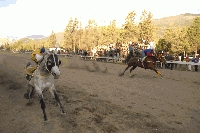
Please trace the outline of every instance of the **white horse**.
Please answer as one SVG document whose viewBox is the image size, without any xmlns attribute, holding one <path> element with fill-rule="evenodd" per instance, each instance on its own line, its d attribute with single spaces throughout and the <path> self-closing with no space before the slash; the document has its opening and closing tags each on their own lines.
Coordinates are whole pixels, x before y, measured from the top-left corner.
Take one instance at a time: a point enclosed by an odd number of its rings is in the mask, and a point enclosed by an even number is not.
<svg viewBox="0 0 200 133">
<path fill-rule="evenodd" d="M 61 62 L 58 58 L 57 54 L 47 52 L 43 59 L 33 74 L 33 77 L 28 82 L 28 86 L 31 91 L 29 91 L 28 98 L 29 98 L 29 102 L 31 102 L 31 98 L 33 97 L 34 91 L 35 90 L 38 95 L 39 101 L 40 99 L 41 109 L 43 110 L 44 120 L 45 122 L 47 119 L 47 118 L 45 110 L 45 104 L 43 99 L 43 95 L 42 93 L 44 89 L 48 87 L 50 92 L 55 98 L 60 108 L 61 112 L 61 114 L 65 114 L 64 108 L 63 107 L 60 102 L 59 96 L 57 94 L 54 84 L 54 79 L 58 79 L 60 75 L 59 64 L 60 66 Z M 29 62 L 27 66 L 28 68 L 28 65 L 31 65 Z"/>
</svg>

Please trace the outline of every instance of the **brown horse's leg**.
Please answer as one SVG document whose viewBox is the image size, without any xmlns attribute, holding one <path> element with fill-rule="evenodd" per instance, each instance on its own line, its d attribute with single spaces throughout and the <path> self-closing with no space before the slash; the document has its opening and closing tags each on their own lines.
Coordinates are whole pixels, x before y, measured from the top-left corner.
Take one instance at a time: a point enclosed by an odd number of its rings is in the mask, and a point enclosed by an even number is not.
<svg viewBox="0 0 200 133">
<path fill-rule="evenodd" d="M 128 65 L 124 71 L 121 76 L 124 75 L 124 74 L 128 69 L 130 66 Z"/>
<path fill-rule="evenodd" d="M 162 77 L 161 73 L 156 69 L 153 70 L 159 75 L 157 76 L 161 76 Z"/>
<path fill-rule="evenodd" d="M 130 74 L 132 71 L 133 70 L 138 66 L 133 66 L 130 70 Z"/>
</svg>

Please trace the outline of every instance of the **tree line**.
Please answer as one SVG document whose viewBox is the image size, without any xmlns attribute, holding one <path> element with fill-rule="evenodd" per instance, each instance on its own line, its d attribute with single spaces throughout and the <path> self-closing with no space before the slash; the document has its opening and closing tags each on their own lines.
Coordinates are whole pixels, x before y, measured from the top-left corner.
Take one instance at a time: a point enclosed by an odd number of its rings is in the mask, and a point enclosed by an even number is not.
<svg viewBox="0 0 200 133">
<path fill-rule="evenodd" d="M 167 51 L 176 52 L 174 53 L 182 52 L 186 51 L 187 53 L 194 52 L 198 52 L 196 51 L 200 48 L 197 47 L 200 47 L 200 17 L 196 17 L 191 25 L 183 27 L 184 28 L 176 27 L 178 28 L 173 28 L 173 26 L 170 27 L 165 29 L 164 36 L 161 38 L 159 40 L 157 44 L 157 48 L 160 49 Z"/>
<path fill-rule="evenodd" d="M 11 44 L 7 43 L 1 47 L 12 50 L 16 49 L 23 50 L 33 50 L 42 46 L 47 48 L 51 47 L 55 47 L 55 43 L 59 43 L 60 47 L 64 47 L 64 48 L 73 50 L 74 51 L 77 49 L 89 50 L 94 47 L 98 45 L 119 44 L 128 43 L 129 41 L 141 43 L 144 40 L 149 41 L 155 41 L 158 50 L 162 50 L 174 52 L 181 52 L 185 51 L 190 52 L 195 51 L 200 45 L 200 17 L 196 17 L 191 25 L 183 27 L 184 28 L 178 27 L 174 28 L 173 25 L 166 28 L 164 34 L 162 38 L 158 38 L 157 30 L 158 32 L 159 28 L 154 25 L 152 21 L 153 17 L 153 14 L 144 10 L 140 18 L 140 22 L 136 24 L 135 19 L 136 15 L 135 11 L 129 12 L 125 19 L 125 23 L 121 27 L 117 27 L 116 20 L 112 20 L 109 25 L 105 26 L 98 26 L 94 19 L 88 20 L 88 23 L 86 27 L 82 27 L 81 22 L 76 18 L 70 18 L 64 30 L 63 37 L 63 42 L 57 42 L 56 35 L 53 31 L 49 37 L 44 39 L 34 40 L 26 38 L 21 39 Z"/>
</svg>

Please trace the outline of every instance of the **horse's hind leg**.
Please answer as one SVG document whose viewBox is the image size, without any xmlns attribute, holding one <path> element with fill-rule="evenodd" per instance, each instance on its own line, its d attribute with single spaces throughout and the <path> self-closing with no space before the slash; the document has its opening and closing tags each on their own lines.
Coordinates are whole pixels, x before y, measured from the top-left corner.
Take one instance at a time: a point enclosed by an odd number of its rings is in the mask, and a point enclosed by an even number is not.
<svg viewBox="0 0 200 133">
<path fill-rule="evenodd" d="M 123 73 L 121 74 L 120 75 L 120 76 L 124 75 L 124 74 L 128 69 L 130 66 L 127 66 Z"/>
<path fill-rule="evenodd" d="M 33 88 L 30 84 L 29 87 L 30 88 L 32 89 L 29 89 L 27 93 L 28 95 L 29 103 L 28 101 L 27 105 L 31 105 L 33 102 L 34 90 L 34 86 Z"/>
<path fill-rule="evenodd" d="M 30 97 L 33 98 L 35 94 L 34 89 L 34 87 L 32 87 L 32 90 L 30 94 Z"/>
<path fill-rule="evenodd" d="M 132 77 L 134 75 L 131 75 L 132 70 L 133 70 L 138 66 L 132 66 L 132 68 L 130 70 L 130 75 L 128 76 Z"/>
<path fill-rule="evenodd" d="M 34 87 L 32 85 L 28 84 L 27 87 L 28 87 L 27 91 L 28 92 L 24 94 L 24 96 L 25 98 L 30 100 L 34 95 Z"/>
<path fill-rule="evenodd" d="M 53 95 L 59 106 L 61 111 L 61 114 L 66 114 L 62 105 L 60 101 L 60 99 L 55 88 L 55 86 L 53 86 L 53 87 L 49 89 L 50 93 Z"/>
<path fill-rule="evenodd" d="M 133 66 L 130 70 L 130 73 L 134 70 L 137 66 Z"/>
<path fill-rule="evenodd" d="M 33 102 L 30 100 L 33 98 L 34 94 L 34 87 L 30 87 L 32 88 L 30 92 L 29 93 L 29 102 Z"/>
<path fill-rule="evenodd" d="M 156 69 L 153 70 L 159 75 L 157 76 L 161 76 L 162 77 L 161 73 Z"/>
</svg>

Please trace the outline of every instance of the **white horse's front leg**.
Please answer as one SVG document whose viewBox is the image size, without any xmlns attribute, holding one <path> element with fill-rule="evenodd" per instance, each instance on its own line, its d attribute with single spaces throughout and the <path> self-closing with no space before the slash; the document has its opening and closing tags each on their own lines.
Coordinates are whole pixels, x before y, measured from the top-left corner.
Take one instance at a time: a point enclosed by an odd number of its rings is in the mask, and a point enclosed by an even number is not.
<svg viewBox="0 0 200 133">
<path fill-rule="evenodd" d="M 43 109 L 44 121 L 47 121 L 47 115 L 46 117 L 45 106 L 46 108 L 44 101 L 42 92 L 41 88 L 40 88 L 37 86 L 35 86 L 35 89 L 37 93 L 39 99 L 40 101 L 42 111 Z"/>
<path fill-rule="evenodd" d="M 50 93 L 53 95 L 59 106 L 61 111 L 61 114 L 66 114 L 62 105 L 60 102 L 60 100 L 54 85 L 50 88 L 49 89 Z"/>
</svg>

